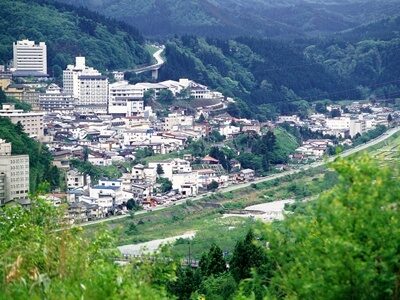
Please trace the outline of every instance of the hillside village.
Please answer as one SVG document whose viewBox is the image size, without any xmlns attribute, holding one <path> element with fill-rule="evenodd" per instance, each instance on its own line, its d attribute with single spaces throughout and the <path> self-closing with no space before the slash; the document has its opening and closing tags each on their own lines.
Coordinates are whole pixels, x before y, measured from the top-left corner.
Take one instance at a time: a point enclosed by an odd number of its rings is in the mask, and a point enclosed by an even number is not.
<svg viewBox="0 0 400 300">
<path fill-rule="evenodd" d="M 229 114 L 229 107 L 235 104 L 235 100 L 194 81 L 184 78 L 174 81 L 128 83 L 121 72 L 113 72 L 111 79 L 86 64 L 84 57 L 77 57 L 74 65 L 70 65 L 64 70 L 62 87 L 47 77 L 44 71 L 20 70 L 1 68 L 0 73 L 0 87 L 9 98 L 31 105 L 32 111 L 16 109 L 15 103 L 3 103 L 0 112 L 0 117 L 6 117 L 16 124 L 20 122 L 25 132 L 47 146 L 53 155 L 53 165 L 59 168 L 64 176 L 63 187 L 47 196 L 55 205 L 68 202 L 68 212 L 65 217 L 68 223 L 79 223 L 127 213 L 130 209 L 142 208 L 150 210 L 159 206 L 169 206 L 178 201 L 217 191 L 221 188 L 254 180 L 269 173 L 274 173 L 297 168 L 335 152 L 338 147 L 351 147 L 355 141 L 372 130 L 386 128 L 397 123 L 400 117 L 400 112 L 379 103 L 355 102 L 349 105 L 330 104 L 318 107 L 306 117 L 291 115 L 264 122 L 250 119 L 236 118 Z M 274 152 L 276 138 L 273 133 L 278 129 L 290 132 L 308 132 L 298 137 L 300 142 L 290 153 L 286 153 L 278 159 L 268 158 L 262 161 L 264 171 L 260 171 L 244 153 L 257 151 L 250 147 L 234 148 L 239 138 L 258 142 L 271 139 L 271 144 L 265 144 L 269 152 Z M 4 162 L 0 167 L 0 188 L 12 183 Z M 3 196 L 2 203 L 18 200 L 26 200 L 29 191 L 25 186 L 22 194 Z M 8 153 L 0 153 L 0 160 L 10 161 L 14 156 Z M 37 47 L 29 41 L 21 41 L 23 47 Z M 2 141 L 7 149 L 11 147 L 6 141 Z"/>
</svg>

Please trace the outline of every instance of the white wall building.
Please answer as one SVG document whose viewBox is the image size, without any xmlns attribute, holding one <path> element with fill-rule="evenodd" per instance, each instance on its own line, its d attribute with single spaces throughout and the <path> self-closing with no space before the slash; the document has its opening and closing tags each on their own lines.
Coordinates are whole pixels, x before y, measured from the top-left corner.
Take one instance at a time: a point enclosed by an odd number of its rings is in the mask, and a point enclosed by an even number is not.
<svg viewBox="0 0 400 300">
<path fill-rule="evenodd" d="M 175 113 L 174 113 L 167 115 L 169 116 L 165 118 L 164 123 L 163 129 L 166 131 L 170 131 L 172 130 L 176 131 L 182 129 L 189 128 L 193 128 L 194 122 L 194 118 L 193 116 Z"/>
<path fill-rule="evenodd" d="M 330 118 L 326 119 L 326 123 L 325 126 L 330 129 L 335 130 L 351 129 L 350 128 L 350 117 L 339 117 L 335 118 Z"/>
<path fill-rule="evenodd" d="M 121 81 L 109 85 L 109 94 L 108 113 L 112 115 L 129 116 L 127 117 L 136 116 L 144 112 L 143 90 L 134 85 L 129 84 L 127 81 Z"/>
<path fill-rule="evenodd" d="M 93 68 L 86 66 L 85 61 L 85 57 L 76 57 L 75 65 L 68 65 L 66 70 L 63 71 L 63 88 L 65 93 L 72 95 L 77 99 L 76 106 L 77 111 L 86 112 L 103 113 L 107 113 L 108 93 L 108 79 L 106 76 L 102 76 L 99 71 Z"/>
<path fill-rule="evenodd" d="M 358 134 L 363 134 L 366 130 L 366 123 L 364 120 L 352 119 L 351 121 L 350 119 L 350 124 L 349 133 L 350 137 L 353 137 Z"/>
<path fill-rule="evenodd" d="M 16 124 L 19 122 L 21 123 L 25 131 L 30 137 L 34 137 L 41 141 L 44 137 L 44 125 L 43 123 L 44 113 L 40 112 L 24 112 L 23 110 L 19 110 L 15 109 L 15 104 L 3 104 L 2 108 L 0 111 L 0 117 L 6 117 L 10 119 L 12 123 Z"/>
<path fill-rule="evenodd" d="M 26 39 L 13 43 L 13 67 L 17 73 L 19 73 L 22 75 L 35 75 L 39 74 L 43 75 L 47 75 L 47 45 L 43 42 L 38 43 L 40 44 L 35 44 L 35 42 Z"/>
<path fill-rule="evenodd" d="M 29 155 L 11 155 L 11 144 L 5 141 L 0 139 L 0 186 L 0 200 L 2 200 L 2 204 L 12 201 L 25 202 L 28 200 L 29 186 Z"/>
<path fill-rule="evenodd" d="M 76 170 L 69 170 L 67 173 L 66 180 L 67 178 L 67 188 L 70 189 L 83 188 L 85 185 L 85 175 L 81 173 Z"/>
<path fill-rule="evenodd" d="M 75 104 L 75 99 L 73 95 L 62 92 L 60 87 L 54 83 L 50 84 L 46 90 L 46 92 L 39 95 L 39 106 L 41 110 L 53 112 L 58 112 L 69 113 L 73 112 Z"/>
<path fill-rule="evenodd" d="M 105 114 L 107 113 L 108 95 L 108 79 L 106 76 L 98 75 L 80 75 L 78 78 L 80 86 L 79 91 L 79 95 L 76 107 L 77 111 L 98 113 Z"/>
</svg>

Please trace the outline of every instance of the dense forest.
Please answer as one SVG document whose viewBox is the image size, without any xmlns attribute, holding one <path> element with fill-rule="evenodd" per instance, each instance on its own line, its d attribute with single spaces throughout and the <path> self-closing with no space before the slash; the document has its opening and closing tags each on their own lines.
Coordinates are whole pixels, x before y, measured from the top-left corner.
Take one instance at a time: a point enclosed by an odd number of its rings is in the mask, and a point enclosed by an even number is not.
<svg viewBox="0 0 400 300">
<path fill-rule="evenodd" d="M 366 0 L 335 1 L 295 0 L 269 0 L 265 1 L 255 0 L 242 1 L 238 0 L 165 0 L 161 1 L 153 0 L 56 0 L 78 6 L 83 6 L 108 16 L 124 21 L 137 27 L 147 36 L 163 38 L 175 35 L 191 34 L 218 37 L 233 37 L 241 35 L 247 36 L 288 38 L 323 35 L 351 29 L 362 24 L 379 20 L 384 17 L 394 16 L 400 13 L 400 7 L 397 0 L 382 0 L 378 1 Z"/>
<path fill-rule="evenodd" d="M 26 38 L 33 40 L 46 42 L 48 55 L 48 72 L 53 76 L 58 77 L 66 66 L 74 62 L 74 57 L 80 55 L 86 56 L 88 64 L 101 70 L 110 69 L 126 68 L 149 62 L 150 56 L 143 46 L 144 39 L 138 31 L 130 26 L 101 16 L 88 10 L 50 1 L 36 0 L 5 0 L 0 2 L 0 22 L 1 26 L 0 43 L 0 63 L 7 63 L 12 57 L 12 43 L 19 39 Z"/>
<path fill-rule="evenodd" d="M 335 100 L 352 99 L 363 99 L 367 97 L 388 98 L 396 96 L 399 92 L 399 71 L 396 66 L 400 59 L 398 50 L 400 40 L 396 38 L 387 41 L 375 40 L 364 40 L 353 43 L 338 39 L 323 39 L 297 40 L 290 42 L 244 37 L 227 40 L 189 36 L 169 40 L 166 47 L 167 64 L 161 69 L 161 79 L 185 77 L 191 78 L 218 90 L 229 96 L 233 96 L 245 101 L 248 105 L 239 102 L 239 112 L 243 115 L 257 115 L 262 118 L 269 117 L 275 113 L 297 113 L 301 115 L 307 112 L 311 101 L 327 99 Z"/>
<path fill-rule="evenodd" d="M 350 160 L 339 159 L 331 165 L 337 173 L 336 185 L 330 190 L 325 192 L 315 201 L 299 206 L 283 221 L 260 225 L 238 240 L 233 252 L 228 258 L 215 243 L 200 259 L 198 268 L 184 266 L 178 261 L 171 261 L 167 249 L 154 257 L 144 257 L 123 266 L 114 263 L 118 256 L 112 236 L 108 233 L 101 231 L 91 239 L 77 227 L 70 230 L 54 230 L 63 225 L 63 207 L 55 208 L 36 197 L 29 211 L 19 207 L 0 208 L 0 298 L 7 299 L 228 299 L 399 299 L 399 231 L 398 196 L 400 192 L 398 182 L 399 170 L 397 166 L 384 167 L 366 155 Z"/>
</svg>

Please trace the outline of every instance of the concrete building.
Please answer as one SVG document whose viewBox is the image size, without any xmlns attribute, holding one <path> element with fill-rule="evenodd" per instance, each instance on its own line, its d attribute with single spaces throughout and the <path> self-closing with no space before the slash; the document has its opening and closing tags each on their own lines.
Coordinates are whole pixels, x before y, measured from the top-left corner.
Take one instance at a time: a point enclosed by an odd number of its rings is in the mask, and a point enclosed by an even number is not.
<svg viewBox="0 0 400 300">
<path fill-rule="evenodd" d="M 109 85 L 109 94 L 108 113 L 115 116 L 128 116 L 126 117 L 136 116 L 144 112 L 143 90 L 134 85 L 129 84 L 127 81 L 121 81 Z"/>
<path fill-rule="evenodd" d="M 93 68 L 86 66 L 85 57 L 76 57 L 75 65 L 68 65 L 66 70 L 63 71 L 63 89 L 64 93 L 72 95 L 76 100 L 76 110 L 82 112 L 107 113 L 108 91 L 108 79 L 106 76 L 102 76 L 100 72 Z"/>
<path fill-rule="evenodd" d="M 9 72 L 0 71 L 0 89 L 4 90 L 11 84 L 12 78 L 12 74 L 13 73 Z"/>
<path fill-rule="evenodd" d="M 10 119 L 12 123 L 16 124 L 19 122 L 21 123 L 25 131 L 30 137 L 34 137 L 41 141 L 44 137 L 44 125 L 43 121 L 44 117 L 44 113 L 40 112 L 25 112 L 22 110 L 15 109 L 15 104 L 3 104 L 2 108 L 0 111 L 0 117 L 6 117 Z"/>
<path fill-rule="evenodd" d="M 62 92 L 60 87 L 54 83 L 50 84 L 46 90 L 46 92 L 39 95 L 39 107 L 41 110 L 53 112 L 57 112 L 72 113 L 74 109 L 75 103 L 75 99 L 72 95 Z"/>
<path fill-rule="evenodd" d="M 355 135 L 360 134 L 360 135 L 366 132 L 366 124 L 365 120 L 353 119 L 350 121 L 349 133 L 350 137 L 354 137 Z"/>
<path fill-rule="evenodd" d="M 6 176 L 4 172 L 0 172 L 0 206 L 4 204 L 6 201 L 6 190 L 5 183 L 6 179 L 5 175 Z"/>
<path fill-rule="evenodd" d="M 112 73 L 114 78 L 117 82 L 119 81 L 123 81 L 124 79 L 124 72 L 118 71 L 113 71 Z"/>
<path fill-rule="evenodd" d="M 326 126 L 328 129 L 335 130 L 348 130 L 349 132 L 350 137 L 354 137 L 357 133 L 361 134 L 366 131 L 366 122 L 363 120 L 355 119 L 348 116 L 344 117 L 332 118 L 326 119 Z"/>
<path fill-rule="evenodd" d="M 106 114 L 108 109 L 107 105 L 108 101 L 108 79 L 106 76 L 98 75 L 82 75 L 78 77 L 80 86 L 80 90 L 78 99 L 76 103 L 76 110 L 82 112 L 90 112 L 102 114 Z"/>
<path fill-rule="evenodd" d="M 11 143 L 7 143 L 6 141 L 0 139 L 0 204 L 4 204 L 12 201 L 16 201 L 21 203 L 25 203 L 28 201 L 29 185 L 29 155 L 11 155 Z"/>
<path fill-rule="evenodd" d="M 33 88 L 27 85 L 21 84 L 10 84 L 4 91 L 6 95 L 6 96 L 15 98 L 16 99 L 20 101 L 25 102 L 31 105 L 33 110 L 34 109 L 38 109 L 39 107 L 39 92 L 38 92 Z"/>
<path fill-rule="evenodd" d="M 41 42 L 36 45 L 34 41 L 30 41 L 26 39 L 27 40 L 18 41 L 15 43 L 13 43 L 13 64 L 14 72 L 22 76 L 26 76 L 47 75 L 47 48 L 45 43 Z"/>
<path fill-rule="evenodd" d="M 85 175 L 76 170 L 69 170 L 67 173 L 66 179 L 67 181 L 67 188 L 70 189 L 83 188 L 85 185 Z"/>
<path fill-rule="evenodd" d="M 186 128 L 193 128 L 194 122 L 194 117 L 190 115 L 179 114 L 177 113 L 173 113 L 168 115 L 169 116 L 165 118 L 164 124 L 164 128 L 163 126 L 164 131 L 168 131 L 175 130 L 175 131 Z"/>
</svg>

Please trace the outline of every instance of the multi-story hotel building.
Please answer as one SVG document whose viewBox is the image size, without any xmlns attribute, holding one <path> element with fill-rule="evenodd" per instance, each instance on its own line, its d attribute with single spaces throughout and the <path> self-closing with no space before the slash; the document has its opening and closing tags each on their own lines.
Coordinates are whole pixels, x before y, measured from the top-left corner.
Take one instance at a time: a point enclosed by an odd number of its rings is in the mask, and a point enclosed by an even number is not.
<svg viewBox="0 0 400 300">
<path fill-rule="evenodd" d="M 13 67 L 17 73 L 27 76 L 34 75 L 47 75 L 47 47 L 45 43 L 41 42 L 36 45 L 34 41 L 30 41 L 26 39 L 27 40 L 18 41 L 13 44 Z"/>
<path fill-rule="evenodd" d="M 91 112 L 103 114 L 107 114 L 108 96 L 108 79 L 106 76 L 98 75 L 81 75 L 78 77 L 80 86 L 79 91 L 79 95 L 76 107 L 77 110 L 83 112 Z"/>
<path fill-rule="evenodd" d="M 39 94 L 39 105 L 40 109 L 44 111 L 57 112 L 72 113 L 74 109 L 75 103 L 75 99 L 73 95 L 62 92 L 60 87 L 53 83 L 48 86 L 45 93 Z"/>
<path fill-rule="evenodd" d="M 136 116 L 144 111 L 143 90 L 135 85 L 131 85 L 126 81 L 120 81 L 109 85 L 109 92 L 108 113 L 112 115 L 123 116 Z"/>
<path fill-rule="evenodd" d="M 11 144 L 1 139 L 0 140 L 0 205 L 13 201 L 22 203 L 26 203 L 28 199 L 29 187 L 29 155 L 11 155 Z"/>
<path fill-rule="evenodd" d="M 86 66 L 84 57 L 76 57 L 75 65 L 68 65 L 66 70 L 63 71 L 63 89 L 64 93 L 72 95 L 73 97 L 77 99 L 75 105 L 77 111 L 86 112 L 107 113 L 108 93 L 108 79 L 106 76 L 102 76 L 96 69 Z"/>
<path fill-rule="evenodd" d="M 19 121 L 23 127 L 25 132 L 31 137 L 41 140 L 44 138 L 44 125 L 43 121 L 44 117 L 44 112 L 25 112 L 22 110 L 15 109 L 15 104 L 3 104 L 2 108 L 0 111 L 0 117 L 6 117 L 10 119 L 12 123 L 17 124 Z"/>
</svg>

